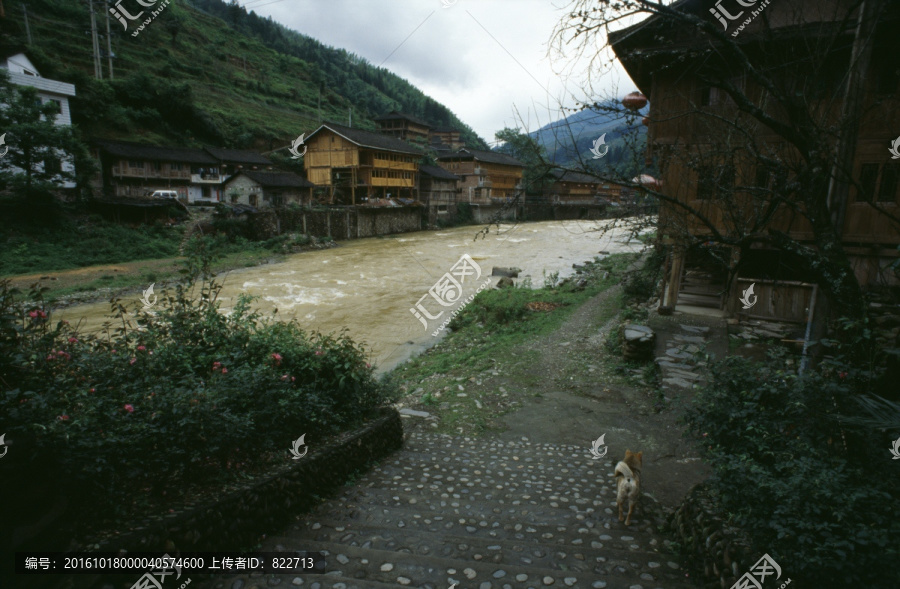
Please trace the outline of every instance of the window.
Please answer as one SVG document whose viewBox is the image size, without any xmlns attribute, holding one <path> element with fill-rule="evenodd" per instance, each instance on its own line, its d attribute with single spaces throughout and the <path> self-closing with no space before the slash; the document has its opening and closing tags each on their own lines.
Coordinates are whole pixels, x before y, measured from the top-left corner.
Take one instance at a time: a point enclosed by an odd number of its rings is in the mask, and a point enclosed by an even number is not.
<svg viewBox="0 0 900 589">
<path fill-rule="evenodd" d="M 180 163 L 170 163 L 169 166 L 171 171 L 181 171 L 182 169 L 182 164 Z"/>
<path fill-rule="evenodd" d="M 896 198 L 898 183 L 898 179 L 900 179 L 900 167 L 895 163 L 886 163 L 883 168 L 881 180 L 878 192 L 878 202 L 895 202 Z"/>
<path fill-rule="evenodd" d="M 872 163 L 865 163 L 861 165 L 858 182 L 856 202 L 868 202 L 891 203 L 896 202 L 898 187 L 900 183 L 900 166 L 896 163 L 890 162 L 883 165 Z"/>
<path fill-rule="evenodd" d="M 872 202 L 872 198 L 875 193 L 878 178 L 879 164 L 862 164 L 859 179 L 859 191 L 857 197 L 858 201 Z"/>
<path fill-rule="evenodd" d="M 129 167 L 139 169 L 143 169 L 144 167 L 144 162 L 142 161 L 133 160 L 129 161 Z"/>
</svg>

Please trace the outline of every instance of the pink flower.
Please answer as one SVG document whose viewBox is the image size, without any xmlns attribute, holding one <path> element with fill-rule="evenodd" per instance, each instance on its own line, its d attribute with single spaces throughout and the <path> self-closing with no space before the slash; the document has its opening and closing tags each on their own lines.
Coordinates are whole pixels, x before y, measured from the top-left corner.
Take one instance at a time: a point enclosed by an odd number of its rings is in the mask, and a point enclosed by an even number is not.
<svg viewBox="0 0 900 589">
<path fill-rule="evenodd" d="M 69 343 L 77 343 L 78 341 L 78 339 L 74 337 L 69 337 L 68 340 Z"/>
<path fill-rule="evenodd" d="M 221 371 L 221 372 L 223 375 L 228 373 L 228 369 L 223 367 Z"/>
<path fill-rule="evenodd" d="M 280 366 L 280 365 L 282 361 L 282 356 L 278 353 L 274 353 L 270 355 L 274 361 L 276 366 Z"/>
<path fill-rule="evenodd" d="M 137 360 L 136 357 L 132 357 L 129 362 L 130 366 L 131 365 L 135 364 Z"/>
<path fill-rule="evenodd" d="M 125 403 L 124 408 L 128 413 L 132 413 L 134 411 L 134 407 L 130 404 L 126 404 Z"/>
<path fill-rule="evenodd" d="M 51 361 L 55 359 L 55 356 L 51 354 L 46 357 L 47 362 L 48 361 Z"/>
<path fill-rule="evenodd" d="M 292 383 L 293 382 L 297 379 L 296 378 L 292 376 L 291 379 Z"/>
<path fill-rule="evenodd" d="M 69 420 L 69 416 L 66 414 L 62 414 L 57 417 L 58 420 L 63 421 L 67 421 Z"/>
<path fill-rule="evenodd" d="M 117 352 L 117 350 L 113 349 L 111 351 L 112 354 L 116 354 Z"/>
<path fill-rule="evenodd" d="M 369 369 L 371 368 L 371 364 L 370 363 L 366 363 L 366 368 Z"/>
<path fill-rule="evenodd" d="M 139 351 L 145 351 L 146 349 L 146 347 L 142 345 L 141 345 L 137 347 L 138 352 Z"/>
<path fill-rule="evenodd" d="M 839 372 L 839 374 L 838 375 L 841 380 L 843 380 L 847 377 L 848 373 L 846 372 Z"/>
<path fill-rule="evenodd" d="M 96 392 L 95 388 L 90 388 L 89 391 L 90 393 L 94 393 Z"/>
<path fill-rule="evenodd" d="M 37 311 L 33 311 L 29 312 L 29 317 L 33 318 L 37 318 Z"/>
<path fill-rule="evenodd" d="M 315 353 L 316 356 L 320 356 L 324 354 L 325 353 L 321 350 L 317 350 Z"/>
<path fill-rule="evenodd" d="M 287 380 L 289 376 L 288 374 L 284 374 L 281 378 L 281 380 L 285 381 Z"/>
</svg>

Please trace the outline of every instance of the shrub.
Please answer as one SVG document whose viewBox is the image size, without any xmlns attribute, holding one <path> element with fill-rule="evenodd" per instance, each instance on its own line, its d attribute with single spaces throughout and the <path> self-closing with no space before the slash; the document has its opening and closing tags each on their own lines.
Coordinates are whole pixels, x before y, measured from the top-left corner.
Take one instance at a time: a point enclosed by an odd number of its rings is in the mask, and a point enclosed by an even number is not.
<svg viewBox="0 0 900 589">
<path fill-rule="evenodd" d="M 851 388 L 847 373 L 824 366 L 799 377 L 784 360 L 774 356 L 764 365 L 733 357 L 713 366 L 711 383 L 698 394 L 687 417 L 691 430 L 701 435 L 715 474 L 711 482 L 721 497 L 721 504 L 734 523 L 747 531 L 758 553 L 768 552 L 784 567 L 789 563 L 790 575 L 804 586 L 831 586 L 836 578 L 848 586 L 885 587 L 894 573 L 900 535 L 900 510 L 892 499 L 900 477 L 887 463 L 887 447 L 875 432 L 842 430 L 839 417 L 859 408 L 849 401 Z"/>
<path fill-rule="evenodd" d="M 59 475 L 91 498 L 84 508 L 86 517 L 116 514 L 127 510 L 137 489 L 152 488 L 159 494 L 176 482 L 220 482 L 230 466 L 289 449 L 290 442 L 306 432 L 308 442 L 345 429 L 386 403 L 391 390 L 376 380 L 363 350 L 344 334 L 305 333 L 295 322 L 265 320 L 252 310 L 250 297 L 242 297 L 229 315 L 222 313 L 217 298 L 221 286 L 207 276 L 208 266 L 191 263 L 187 269 L 188 281 L 162 293 L 151 313 L 136 309 L 132 321 L 118 302 L 112 302 L 114 320 L 102 334 L 82 334 L 65 322 L 52 323 L 49 311 L 39 303 L 18 304 L 7 282 L 0 283 L 0 410 L 8 437 L 33 440 L 31 451 L 55 456 L 63 467 Z M 40 301 L 37 291 L 29 299 Z"/>
</svg>

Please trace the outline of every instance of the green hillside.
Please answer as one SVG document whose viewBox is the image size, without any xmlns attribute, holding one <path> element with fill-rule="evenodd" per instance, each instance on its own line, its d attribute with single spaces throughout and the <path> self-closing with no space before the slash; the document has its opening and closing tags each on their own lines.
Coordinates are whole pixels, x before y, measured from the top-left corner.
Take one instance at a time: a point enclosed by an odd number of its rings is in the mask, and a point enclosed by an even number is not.
<svg viewBox="0 0 900 589">
<path fill-rule="evenodd" d="M 341 49 L 336 49 L 219 0 L 174 0 L 135 38 L 136 23 L 129 23 L 128 31 L 115 19 L 110 19 L 114 80 L 109 80 L 106 53 L 106 18 L 97 5 L 104 80 L 95 80 L 88 6 L 67 0 L 4 0 L 6 18 L 0 19 L 0 46 L 5 56 L 24 49 L 44 76 L 76 84 L 78 96 L 72 103 L 73 119 L 88 138 L 119 139 L 189 145 L 209 145 L 267 150 L 286 145 L 300 133 L 313 131 L 322 119 L 346 123 L 351 107 L 354 127 L 373 129 L 372 118 L 394 109 L 419 116 L 435 126 L 459 127 L 467 144 L 486 148 L 483 140 L 444 106 L 428 97 L 405 80 Z M 26 7 L 32 43 L 27 38 L 23 3 Z M 134 2 L 122 5 L 135 14 L 141 6 Z"/>
</svg>

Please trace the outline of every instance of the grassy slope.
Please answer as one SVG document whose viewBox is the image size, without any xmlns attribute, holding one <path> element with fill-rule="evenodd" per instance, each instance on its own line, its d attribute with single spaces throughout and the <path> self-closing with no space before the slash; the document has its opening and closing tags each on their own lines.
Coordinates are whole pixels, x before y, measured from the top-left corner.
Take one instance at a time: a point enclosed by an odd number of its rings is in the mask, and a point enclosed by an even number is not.
<svg viewBox="0 0 900 589">
<path fill-rule="evenodd" d="M 509 400 L 506 390 L 479 391 L 477 385 L 482 383 L 471 374 L 489 380 L 493 371 L 501 370 L 506 374 L 528 372 L 522 368 L 534 364 L 536 353 L 524 344 L 558 329 L 581 304 L 618 283 L 621 275 L 636 259 L 635 254 L 616 254 L 597 263 L 588 265 L 583 276 L 588 281 L 585 290 L 573 289 L 571 281 L 559 287 L 538 289 L 520 288 L 484 291 L 464 309 L 452 326 L 454 330 L 440 344 L 394 370 L 390 375 L 408 395 L 404 402 L 411 405 L 417 405 L 440 417 L 440 426 L 433 431 L 455 434 L 460 427 L 469 434 L 478 434 L 495 429 L 497 418 L 515 409 L 516 401 Z M 517 380 L 520 387 L 531 388 L 539 386 L 543 379 L 531 374 Z M 560 306 L 548 311 L 526 311 L 526 304 L 534 302 L 548 303 Z M 623 302 L 617 297 L 610 300 L 604 312 L 606 317 L 613 317 Z M 461 390 L 466 390 L 466 397 L 457 396 Z"/>
</svg>

